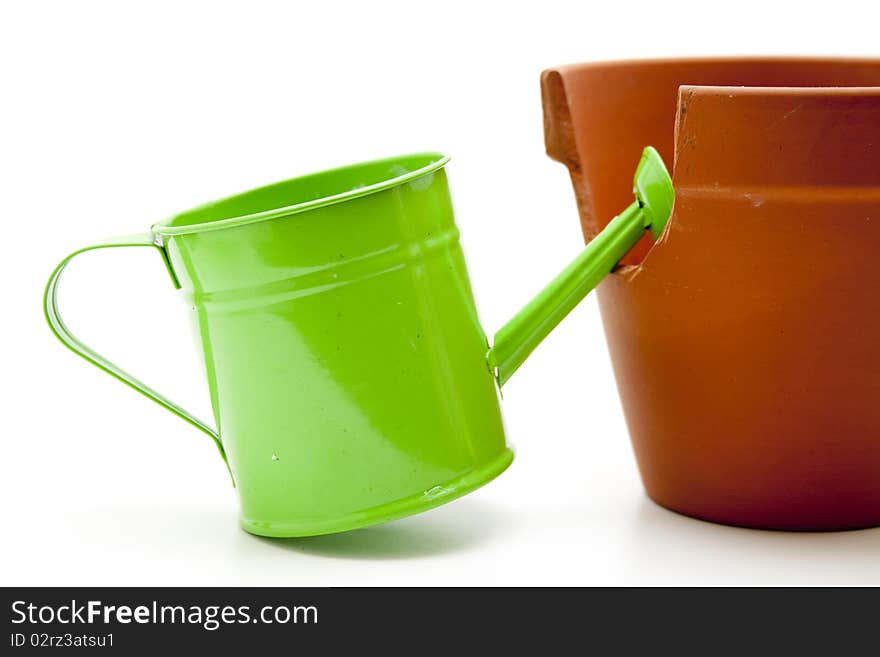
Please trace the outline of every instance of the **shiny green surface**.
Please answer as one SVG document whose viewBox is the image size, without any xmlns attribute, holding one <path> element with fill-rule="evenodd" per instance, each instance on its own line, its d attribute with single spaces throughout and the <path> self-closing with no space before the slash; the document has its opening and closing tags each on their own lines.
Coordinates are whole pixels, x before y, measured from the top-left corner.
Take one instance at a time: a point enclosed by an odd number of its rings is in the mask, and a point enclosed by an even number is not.
<svg viewBox="0 0 880 657">
<path fill-rule="evenodd" d="M 459 481 L 484 468 L 493 476 L 500 469 L 492 464 L 509 462 L 495 386 L 484 359 L 488 344 L 479 325 L 450 200 L 442 158 L 428 156 L 348 168 L 310 180 L 284 183 L 190 212 L 154 227 L 157 234 L 193 230 L 168 237 L 166 247 L 200 336 L 217 423 L 240 494 L 243 525 L 252 532 L 270 535 L 299 535 L 343 530 L 400 515 L 393 505 L 414 497 L 406 511 L 435 506 L 435 498 L 465 491 Z M 334 196 L 427 166 L 428 172 L 385 189 L 261 221 L 249 221 L 221 230 L 204 230 L 207 223 L 221 218 L 259 215 L 266 210 Z"/>
<path fill-rule="evenodd" d="M 660 238 L 671 215 L 675 196 L 672 180 L 659 153 L 655 148 L 648 146 L 644 150 L 634 177 L 633 188 L 637 201 L 643 212 L 643 225 L 650 230 L 655 240 Z"/>
<path fill-rule="evenodd" d="M 66 346 L 210 435 L 226 459 L 240 497 L 242 527 L 265 536 L 302 536 L 340 531 L 391 520 L 442 504 L 486 483 L 510 465 L 513 455 L 505 443 L 494 362 L 486 362 L 489 345 L 478 318 L 455 223 L 441 154 L 421 154 L 366 163 L 283 182 L 200 207 L 155 225 L 151 234 L 113 240 L 74 252 L 55 269 L 45 291 L 45 312 L 51 328 Z M 157 248 L 188 307 L 199 338 L 217 431 L 77 341 L 58 313 L 57 282 L 68 261 L 83 251 L 117 246 Z M 510 324 L 521 328 L 501 337 L 517 366 L 558 321 L 590 290 L 569 284 L 591 266 L 591 256 L 583 254 Z M 513 372 L 500 365 L 499 381 Z M 626 221 L 628 235 L 637 231 Z"/>
</svg>

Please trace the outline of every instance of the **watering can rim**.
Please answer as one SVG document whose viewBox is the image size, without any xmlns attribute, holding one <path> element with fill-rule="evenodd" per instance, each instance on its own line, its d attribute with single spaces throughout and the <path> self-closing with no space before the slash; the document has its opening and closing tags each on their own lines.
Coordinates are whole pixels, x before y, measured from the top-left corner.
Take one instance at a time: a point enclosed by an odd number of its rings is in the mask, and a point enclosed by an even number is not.
<svg viewBox="0 0 880 657">
<path fill-rule="evenodd" d="M 344 202 L 390 189 L 442 169 L 450 160 L 449 156 L 436 151 L 423 151 L 365 161 L 297 176 L 221 198 L 195 207 L 158 222 L 151 227 L 152 233 L 163 236 L 176 236 L 232 228 L 284 217 Z M 391 163 L 403 163 L 421 160 L 427 163 L 400 174 L 383 178 L 377 182 L 309 200 L 266 210 L 201 222 L 172 225 L 176 219 L 207 209 L 214 205 L 295 182 L 315 179 L 356 169 Z"/>
</svg>

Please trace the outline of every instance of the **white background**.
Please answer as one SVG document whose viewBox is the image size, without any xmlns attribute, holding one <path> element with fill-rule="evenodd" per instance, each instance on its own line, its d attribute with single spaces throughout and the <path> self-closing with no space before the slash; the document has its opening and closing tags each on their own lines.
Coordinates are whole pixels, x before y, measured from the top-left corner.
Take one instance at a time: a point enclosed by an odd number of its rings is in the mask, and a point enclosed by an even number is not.
<svg viewBox="0 0 880 657">
<path fill-rule="evenodd" d="M 66 252 L 106 236 L 144 231 L 155 221 L 206 200 L 328 166 L 411 151 L 440 149 L 454 156 L 448 170 L 482 320 L 490 335 L 582 247 L 581 234 L 566 170 L 544 155 L 538 79 L 542 68 L 578 61 L 691 54 L 877 54 L 875 3 L 802 4 L 681 2 L 384 3 L 54 2 L 5 2 L 0 12 L 0 215 L 2 223 L 2 415 L 0 583 L 27 585 L 660 584 L 880 584 L 880 530 L 822 534 L 762 532 L 712 525 L 659 509 L 643 494 L 618 401 L 595 302 L 591 297 L 544 343 L 505 388 L 504 413 L 518 459 L 503 477 L 464 499 L 426 514 L 373 529 L 306 540 L 266 540 L 247 535 L 237 527 L 235 494 L 213 446 L 201 434 L 65 350 L 44 326 L 40 301 L 45 278 Z M 93 254 L 72 265 L 60 291 L 68 322 L 82 337 L 205 417 L 211 415 L 183 309 L 153 252 L 137 249 Z"/>
</svg>

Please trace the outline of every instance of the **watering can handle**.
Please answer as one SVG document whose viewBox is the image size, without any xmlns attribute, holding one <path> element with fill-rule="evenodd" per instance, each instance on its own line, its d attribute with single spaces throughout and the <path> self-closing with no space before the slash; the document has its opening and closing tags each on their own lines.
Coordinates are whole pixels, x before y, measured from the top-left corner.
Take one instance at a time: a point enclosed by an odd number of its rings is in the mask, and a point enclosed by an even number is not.
<svg viewBox="0 0 880 657">
<path fill-rule="evenodd" d="M 70 332 L 61 317 L 57 302 L 57 285 L 65 268 L 73 258 L 85 252 L 99 249 L 117 247 L 151 247 L 158 250 L 176 288 L 180 287 L 169 261 L 166 250 L 152 233 L 113 238 L 74 251 L 59 263 L 50 277 L 44 293 L 44 312 L 51 329 L 61 342 L 77 354 L 96 366 L 170 411 L 179 417 L 207 434 L 215 443 L 225 462 L 226 456 L 218 432 L 190 413 L 99 354 L 83 343 Z"/>
</svg>

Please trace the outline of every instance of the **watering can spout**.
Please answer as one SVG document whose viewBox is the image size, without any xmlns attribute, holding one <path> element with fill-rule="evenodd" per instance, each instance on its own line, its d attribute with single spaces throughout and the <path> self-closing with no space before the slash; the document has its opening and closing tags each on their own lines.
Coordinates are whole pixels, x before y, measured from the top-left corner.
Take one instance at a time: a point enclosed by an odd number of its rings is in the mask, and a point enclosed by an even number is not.
<svg viewBox="0 0 880 657">
<path fill-rule="evenodd" d="M 500 386 L 506 382 L 540 343 L 559 323 L 617 264 L 641 239 L 648 229 L 655 240 L 660 237 L 670 216 L 674 198 L 674 192 L 671 179 L 659 154 L 653 147 L 646 147 L 634 176 L 633 190 L 636 200 L 604 228 L 564 270 L 495 334 L 494 345 L 488 350 L 487 361 Z"/>
</svg>

